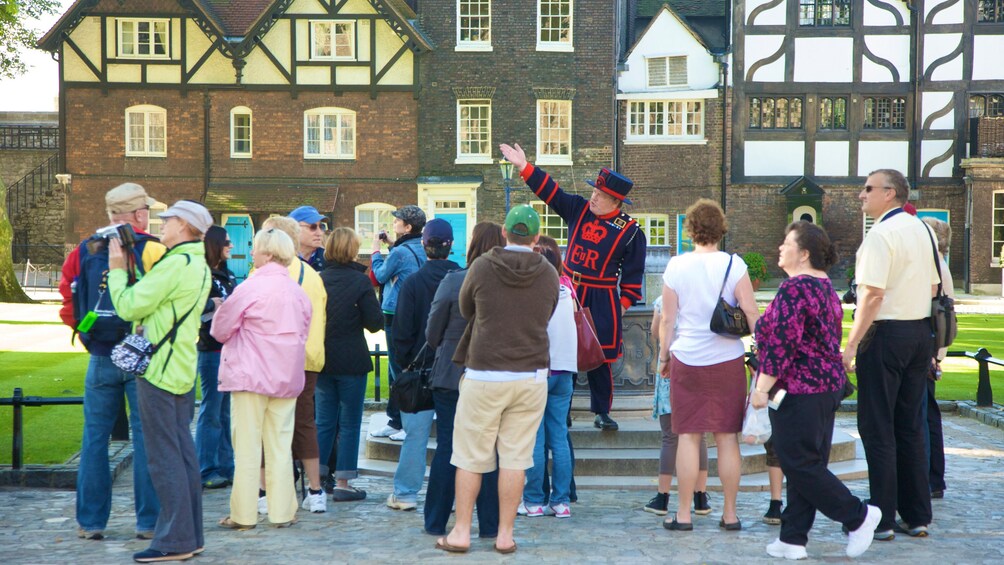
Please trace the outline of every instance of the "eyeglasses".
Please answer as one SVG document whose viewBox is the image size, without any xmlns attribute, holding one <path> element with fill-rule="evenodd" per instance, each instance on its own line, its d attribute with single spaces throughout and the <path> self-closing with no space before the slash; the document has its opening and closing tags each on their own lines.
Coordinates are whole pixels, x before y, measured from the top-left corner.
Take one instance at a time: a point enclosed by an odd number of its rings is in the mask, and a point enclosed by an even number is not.
<svg viewBox="0 0 1004 565">
<path fill-rule="evenodd" d="M 313 224 L 308 224 L 304 222 L 300 222 L 299 225 L 304 228 L 308 229 L 311 231 L 317 231 L 323 229 L 321 225 L 322 224 L 317 223 Z"/>
<path fill-rule="evenodd" d="M 875 187 L 868 185 L 867 184 L 864 188 L 865 193 L 870 193 L 874 190 L 872 189 L 880 188 L 886 190 L 891 190 L 894 188 L 892 187 Z"/>
</svg>

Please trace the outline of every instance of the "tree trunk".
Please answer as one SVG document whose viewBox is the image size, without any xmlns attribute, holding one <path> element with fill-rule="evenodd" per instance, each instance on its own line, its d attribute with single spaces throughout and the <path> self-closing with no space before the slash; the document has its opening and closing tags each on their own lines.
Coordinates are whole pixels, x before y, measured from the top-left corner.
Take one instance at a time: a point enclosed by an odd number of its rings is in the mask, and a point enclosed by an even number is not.
<svg viewBox="0 0 1004 565">
<path fill-rule="evenodd" d="M 32 299 L 26 295 L 16 278 L 12 260 L 12 252 L 13 230 L 6 212 L 6 200 L 7 190 L 5 184 L 0 180 L 0 303 L 32 303 Z"/>
</svg>

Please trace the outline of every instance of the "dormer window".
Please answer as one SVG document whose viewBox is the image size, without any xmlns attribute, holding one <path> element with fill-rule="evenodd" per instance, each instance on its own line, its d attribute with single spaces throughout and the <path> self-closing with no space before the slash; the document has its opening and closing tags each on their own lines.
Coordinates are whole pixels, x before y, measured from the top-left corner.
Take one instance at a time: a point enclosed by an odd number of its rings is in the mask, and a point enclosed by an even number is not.
<svg viewBox="0 0 1004 565">
<path fill-rule="evenodd" d="M 117 19 L 117 40 L 118 56 L 124 58 L 169 58 L 169 19 Z"/>
<path fill-rule="evenodd" d="M 657 57 L 647 58 L 648 84 L 649 88 L 684 87 L 688 86 L 687 66 L 687 56 L 666 56 L 664 57 Z"/>
<path fill-rule="evenodd" d="M 311 21 L 311 60 L 354 60 L 356 56 L 356 30 L 354 21 Z"/>
</svg>

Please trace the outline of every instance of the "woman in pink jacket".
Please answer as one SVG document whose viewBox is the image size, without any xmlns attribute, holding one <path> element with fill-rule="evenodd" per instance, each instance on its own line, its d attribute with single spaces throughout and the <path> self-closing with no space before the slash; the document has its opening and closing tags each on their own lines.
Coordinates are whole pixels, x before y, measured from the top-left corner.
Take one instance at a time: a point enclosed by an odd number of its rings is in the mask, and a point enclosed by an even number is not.
<svg viewBox="0 0 1004 565">
<path fill-rule="evenodd" d="M 276 527 L 294 524 L 297 502 L 292 472 L 291 446 L 296 400 L 304 385 L 305 346 L 310 324 L 312 309 L 308 296 L 288 274 L 288 265 L 297 258 L 294 246 L 288 235 L 276 228 L 258 231 L 253 244 L 254 273 L 217 309 L 211 329 L 212 336 L 223 344 L 219 374 L 219 391 L 231 393 L 232 435 L 235 463 L 235 470 L 230 502 L 230 515 L 220 520 L 219 525 L 226 528 L 244 530 L 254 528 L 257 522 L 258 480 L 263 446 L 267 472 L 268 519 Z"/>
</svg>

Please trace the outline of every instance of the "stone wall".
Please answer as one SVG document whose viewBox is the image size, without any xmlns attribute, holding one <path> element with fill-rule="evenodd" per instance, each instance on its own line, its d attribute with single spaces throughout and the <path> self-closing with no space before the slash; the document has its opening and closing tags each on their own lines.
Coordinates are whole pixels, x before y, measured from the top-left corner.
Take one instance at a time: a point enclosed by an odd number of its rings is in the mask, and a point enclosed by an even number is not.
<svg viewBox="0 0 1004 565">
<path fill-rule="evenodd" d="M 33 264 L 44 264 L 61 265 L 66 252 L 64 247 L 66 213 L 64 202 L 64 189 L 55 183 L 48 194 L 36 201 L 36 204 L 13 220 L 12 227 L 16 235 L 25 234 L 28 246 L 27 255 Z"/>
<path fill-rule="evenodd" d="M 6 187 L 10 188 L 15 183 L 51 157 L 55 155 L 55 151 L 50 149 L 38 150 L 8 149 L 0 149 L 0 179 Z"/>
</svg>

